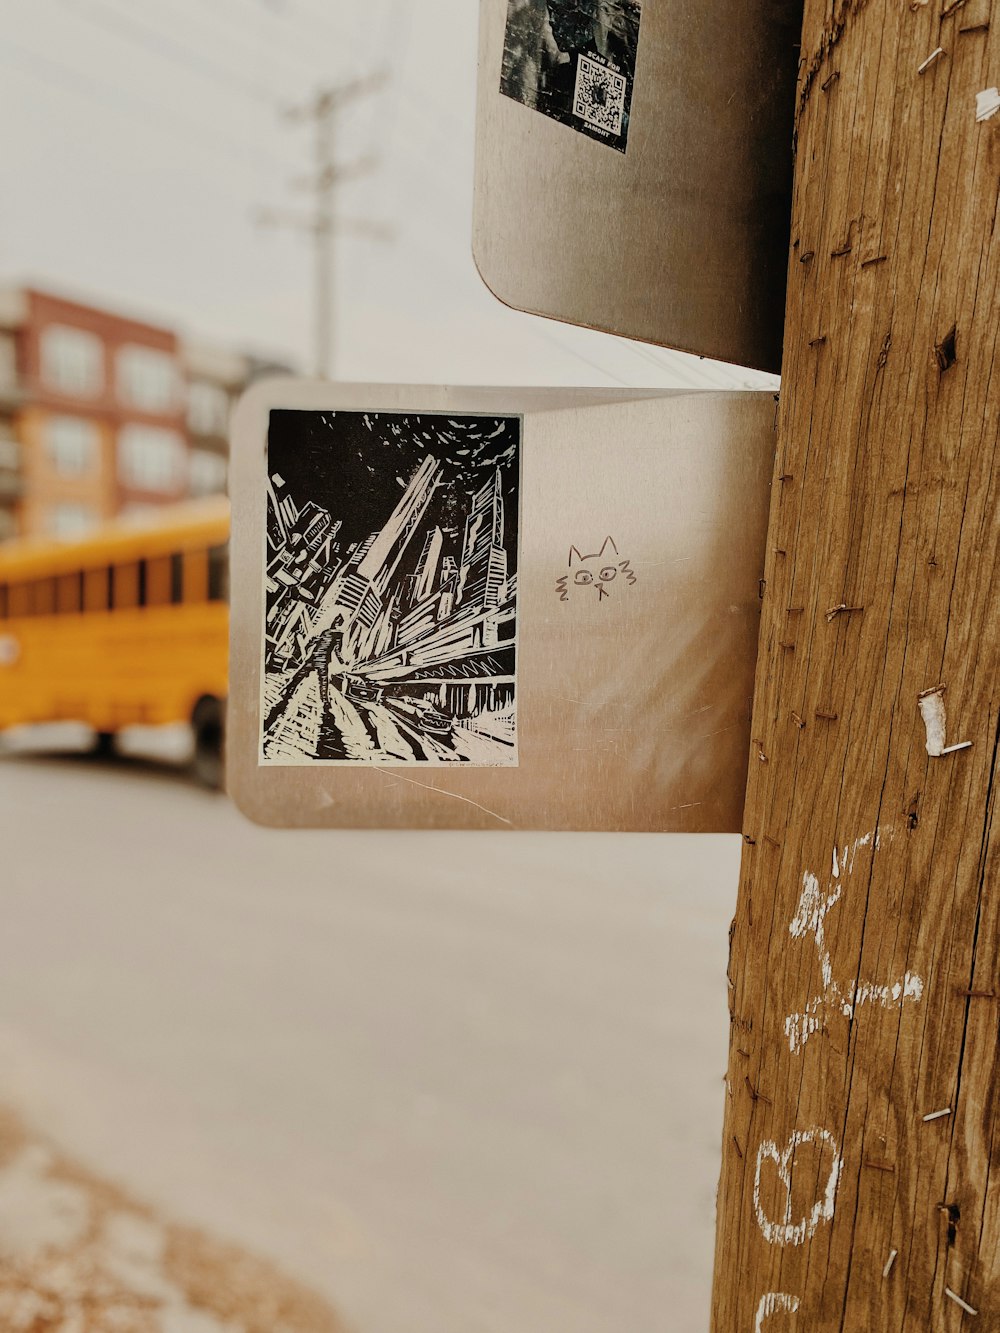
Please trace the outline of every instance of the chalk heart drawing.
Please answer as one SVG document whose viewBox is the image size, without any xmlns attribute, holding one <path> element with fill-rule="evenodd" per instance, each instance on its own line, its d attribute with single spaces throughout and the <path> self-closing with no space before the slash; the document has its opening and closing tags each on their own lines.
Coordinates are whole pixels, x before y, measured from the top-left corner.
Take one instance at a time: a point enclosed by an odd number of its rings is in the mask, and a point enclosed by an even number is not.
<svg viewBox="0 0 1000 1333">
<path fill-rule="evenodd" d="M 764 1140 L 758 1149 L 753 1192 L 754 1210 L 763 1236 L 771 1244 L 799 1246 L 813 1237 L 821 1223 L 831 1221 L 834 1215 L 836 1195 L 842 1163 L 837 1142 L 829 1131 L 816 1127 L 793 1133 L 783 1151 L 771 1140 Z M 792 1217 L 791 1176 L 796 1151 L 804 1144 L 814 1144 L 830 1151 L 831 1165 L 822 1197 L 817 1200 L 808 1214 L 795 1222 Z M 773 1162 L 785 1193 L 785 1204 L 780 1221 L 773 1221 L 764 1210 L 760 1197 L 762 1167 L 767 1160 Z"/>
<path fill-rule="evenodd" d="M 800 1309 L 800 1301 L 798 1297 L 786 1293 L 770 1292 L 761 1297 L 756 1313 L 754 1328 L 754 1333 L 762 1333 L 764 1321 L 779 1312 L 794 1313 Z"/>
<path fill-rule="evenodd" d="M 842 875 L 846 878 L 852 874 L 858 851 L 871 844 L 876 852 L 880 845 L 880 831 L 876 830 L 834 851 L 832 875 L 825 890 L 821 890 L 819 878 L 811 870 L 804 873 L 802 890 L 796 912 L 789 925 L 789 933 L 798 940 L 812 934 L 819 957 L 823 992 L 808 1001 L 803 1011 L 786 1016 L 784 1029 L 792 1054 L 800 1052 L 813 1034 L 823 1028 L 825 1014 L 838 1011 L 848 1020 L 865 1004 L 900 1008 L 908 1001 L 917 1002 L 922 998 L 924 985 L 921 977 L 909 971 L 892 984 L 852 981 L 842 984 L 834 980 L 830 953 L 825 936 L 825 918 L 843 895 Z"/>
</svg>

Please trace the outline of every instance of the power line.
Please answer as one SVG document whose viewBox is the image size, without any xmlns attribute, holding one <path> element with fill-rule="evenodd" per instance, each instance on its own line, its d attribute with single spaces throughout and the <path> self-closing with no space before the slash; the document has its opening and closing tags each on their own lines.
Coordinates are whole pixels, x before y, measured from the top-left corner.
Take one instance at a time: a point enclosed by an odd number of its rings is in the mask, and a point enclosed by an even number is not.
<svg viewBox="0 0 1000 1333">
<path fill-rule="evenodd" d="M 332 190 L 362 169 L 370 167 L 370 159 L 364 159 L 353 169 L 333 166 L 332 152 L 310 184 L 317 192 L 317 214 L 310 219 L 292 218 L 293 224 L 314 234 L 317 251 L 317 363 L 329 367 L 332 350 L 332 258 L 323 259 L 322 250 L 329 254 L 335 232 L 353 230 L 370 235 L 384 235 L 384 230 L 369 222 L 335 218 L 332 209 Z M 117 95 L 109 97 L 106 86 L 79 70 L 67 67 L 47 57 L 9 42 L 30 65 L 23 71 L 67 91 L 82 93 L 118 112 L 121 108 Z M 207 148 L 205 124 L 172 112 L 166 114 L 128 93 L 124 94 L 161 130 L 190 145 L 193 140 L 200 148 Z M 628 383 L 605 366 L 544 331 L 533 319 L 529 326 L 532 332 L 559 350 L 598 371 L 603 376 L 623 385 Z M 276 165 L 278 159 L 249 148 L 247 144 L 215 131 L 210 133 L 221 152 L 223 143 L 226 149 Z M 421 152 L 414 163 L 407 158 L 405 166 L 425 181 L 427 173 L 444 178 L 439 157 Z M 671 370 L 644 350 L 626 344 L 666 374 Z M 355 84 L 336 90 L 345 101 L 359 93 Z M 176 45 L 170 58 L 188 64 L 182 48 Z M 323 94 L 306 111 L 305 118 L 314 118 Z M 439 129 L 438 140 L 445 139 L 440 130 L 444 119 L 430 114 Z M 223 69 L 209 61 L 203 61 L 204 69 Z M 328 195 L 329 207 L 323 211 L 322 195 Z M 433 260 L 443 272 L 446 267 L 434 254 Z M 425 98 L 418 104 L 426 111 L 430 111 Z M 426 256 L 431 254 L 426 246 L 417 246 Z M 320 325 L 327 330 L 325 345 L 320 329 Z M 455 181 L 448 177 L 448 186 L 455 190 Z M 186 124 L 195 134 L 187 133 L 181 126 Z M 246 84 L 240 91 L 249 96 Z M 367 81 L 360 91 L 367 91 Z"/>
<path fill-rule="evenodd" d="M 255 56 L 265 56 L 272 62 L 276 54 L 272 45 L 264 39 L 257 39 L 241 24 L 228 20 L 215 7 L 206 7 L 197 1 L 186 8 L 181 22 L 186 32 L 194 20 L 196 26 L 200 25 L 213 41 L 220 43 L 224 41 L 227 47 L 242 44 L 244 51 Z M 176 25 L 178 21 L 176 0 L 173 2 L 168 21 Z M 113 0 L 116 8 L 129 10 L 129 0 Z M 154 30 L 158 36 L 162 36 L 165 30 L 157 25 Z M 261 18 L 265 17 L 266 11 L 260 10 Z"/>
<path fill-rule="evenodd" d="M 203 122 L 171 112 L 166 112 L 126 90 L 110 96 L 105 84 L 80 70 L 63 64 L 37 51 L 24 47 L 5 36 L 0 49 L 0 56 L 9 51 L 16 53 L 20 62 L 7 61 L 13 70 L 35 77 L 62 91 L 82 95 L 107 106 L 120 117 L 122 108 L 119 98 L 123 97 L 137 107 L 147 121 L 189 147 L 211 148 L 214 140 L 217 153 L 225 152 L 230 159 L 234 151 L 241 156 L 267 162 L 269 166 L 284 169 L 285 164 L 242 141 L 206 127 Z"/>
<path fill-rule="evenodd" d="M 427 97 L 425 89 L 417 89 L 410 81 L 397 76 L 395 86 L 419 95 L 414 97 L 413 102 L 430 121 L 435 122 L 436 138 L 451 145 L 454 141 L 453 135 L 444 132 L 453 128 L 454 123 L 437 104 Z M 533 320 L 529 326 L 534 334 L 562 352 L 582 362 L 612 381 L 630 387 L 630 383 L 603 365 L 545 331 Z M 442 171 L 439 158 L 426 154 L 419 155 L 424 171 L 408 158 L 402 168 L 403 172 L 425 181 L 428 173 L 446 181 L 447 187 L 465 204 L 467 200 L 466 195 L 455 188 L 455 182 Z M 669 366 L 647 354 L 646 358 L 663 374 L 674 374 L 696 386 L 698 381 L 679 367 Z M 397 1 L 389 15 L 390 28 L 397 31 L 401 5 Z M 303 5 L 301 10 L 315 21 L 319 21 L 319 14 Z M 620 340 L 633 352 L 643 352 L 624 340 Z M 427 246 L 417 246 L 424 255 L 432 254 Z M 434 255 L 433 259 L 442 271 L 446 267 Z M 335 30 L 323 21 L 322 26 L 333 35 Z M 284 16 L 287 23 L 293 17 L 288 11 Z M 249 0 L 251 4 L 261 0 Z"/>
<path fill-rule="evenodd" d="M 418 85 L 407 79 L 397 69 L 394 73 L 394 85 L 412 94 L 411 107 L 447 130 L 454 125 L 454 108 L 442 104 L 428 95 L 428 87 Z M 305 43 L 304 50 L 314 55 L 315 46 L 299 27 L 294 26 L 295 14 L 288 6 L 279 10 L 262 0 L 242 0 L 256 11 L 270 13 L 285 26 L 285 31 L 293 34 Z M 324 8 L 319 10 L 299 4 L 300 16 L 337 43 L 338 49 L 347 49 L 351 43 L 346 42 L 343 29 L 330 24 Z M 390 0 L 394 7 L 389 9 L 388 27 L 397 29 L 405 24 L 405 36 L 408 36 L 412 15 L 412 0 Z M 393 61 L 382 56 L 380 62 L 391 66 Z M 371 31 L 371 24 L 364 24 L 365 34 Z M 405 20 L 400 24 L 400 14 L 405 14 Z"/>
<path fill-rule="evenodd" d="M 410 12 L 403 0 L 392 0 L 387 9 L 384 40 L 381 45 L 390 49 L 385 63 L 393 68 L 405 48 L 410 26 Z M 450 147 L 454 137 L 447 132 L 453 124 L 440 106 L 430 104 L 425 91 L 416 89 L 412 83 L 407 82 L 404 87 L 415 95 L 411 104 L 418 109 L 422 117 L 433 123 L 433 134 L 441 147 Z M 105 13 L 104 25 L 115 32 L 123 17 L 115 11 L 108 12 L 105 0 L 83 0 L 91 5 L 100 4 Z M 158 48 L 163 38 L 161 30 L 147 29 L 143 44 L 158 54 L 165 54 Z M 444 179 L 438 155 L 421 154 L 420 158 L 439 179 Z M 172 42 L 175 62 L 190 64 L 191 51 Z M 240 33 L 250 44 L 250 48 L 266 53 L 269 59 L 274 59 L 276 53 L 273 46 L 258 46 L 241 28 Z M 291 55 L 280 55 L 290 70 L 297 73 L 301 82 L 301 65 Z M 377 141 L 379 112 L 371 119 L 368 136 L 370 142 Z M 215 63 L 197 57 L 206 70 L 218 70 L 220 77 L 231 74 Z M 315 54 L 316 44 L 310 43 L 301 29 L 286 28 L 304 40 L 310 56 Z M 256 0 L 248 0 L 262 18 L 270 12 L 275 18 L 281 17 L 278 13 L 260 5 Z M 240 80 L 237 90 L 242 95 L 250 95 L 253 86 Z M 310 11 L 303 11 L 310 21 L 316 22 L 318 17 Z M 195 10 L 202 22 L 206 16 L 201 10 Z M 58 0 L 68 6 L 74 0 Z M 426 135 L 421 135 L 418 142 L 425 143 Z M 320 23 L 321 28 L 332 31 L 326 24 Z M 119 32 L 120 36 L 130 39 L 130 35 Z M 399 86 L 398 75 L 393 81 Z M 414 142 L 418 141 L 416 136 L 411 136 Z M 381 107 L 385 104 L 380 101 L 377 106 Z"/>
<path fill-rule="evenodd" d="M 258 87 L 234 74 L 231 70 L 174 41 L 157 30 L 135 22 L 133 18 L 108 7 L 99 0 L 56 0 L 61 6 L 83 20 L 135 45 L 139 46 L 155 55 L 208 79 L 217 87 L 220 82 L 228 89 L 259 104 L 265 101 Z"/>
<path fill-rule="evenodd" d="M 197 4 L 186 9 L 183 21 L 186 27 L 193 18 L 202 26 L 206 39 L 231 46 L 235 40 L 241 41 L 246 58 L 255 60 L 265 59 L 269 67 L 273 67 L 277 61 L 283 61 L 287 69 L 287 75 L 301 85 L 303 72 L 302 63 L 289 54 L 280 51 L 259 32 L 256 38 L 241 24 L 225 20 L 215 9 L 207 10 Z M 244 87 L 239 90 L 241 96 L 249 89 L 256 89 L 256 96 L 267 98 L 274 105 L 281 99 L 277 93 L 267 94 L 253 83 L 240 80 Z M 164 37 L 163 29 L 157 26 L 148 30 L 158 38 Z M 259 17 L 265 19 L 269 10 L 256 6 Z M 113 0 L 118 5 L 125 3 L 127 9 L 127 0 Z M 183 51 L 190 57 L 190 48 L 184 47 Z M 315 45 L 310 50 L 310 54 L 315 55 Z M 268 68 L 271 74 L 278 71 Z M 227 70 L 229 76 L 234 72 Z"/>
</svg>

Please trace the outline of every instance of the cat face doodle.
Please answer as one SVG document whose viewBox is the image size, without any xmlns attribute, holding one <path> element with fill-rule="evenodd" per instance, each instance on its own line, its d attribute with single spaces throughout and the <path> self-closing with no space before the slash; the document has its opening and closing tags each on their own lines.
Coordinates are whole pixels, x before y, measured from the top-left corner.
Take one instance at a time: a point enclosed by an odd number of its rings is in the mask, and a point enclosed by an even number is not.
<svg viewBox="0 0 1000 1333">
<path fill-rule="evenodd" d="M 569 572 L 556 579 L 556 590 L 561 601 L 570 601 L 571 594 L 577 598 L 596 596 L 599 603 L 608 598 L 617 590 L 619 594 L 638 581 L 628 559 L 622 560 L 614 539 L 609 535 L 605 539 L 600 549 L 589 554 L 583 554 L 576 545 L 570 547 L 568 561 Z"/>
</svg>

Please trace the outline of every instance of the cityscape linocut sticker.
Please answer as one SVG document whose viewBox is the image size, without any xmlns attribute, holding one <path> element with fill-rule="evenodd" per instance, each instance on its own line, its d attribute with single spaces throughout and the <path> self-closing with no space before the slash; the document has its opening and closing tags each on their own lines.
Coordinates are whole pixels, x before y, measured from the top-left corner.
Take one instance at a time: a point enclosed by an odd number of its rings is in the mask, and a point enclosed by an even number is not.
<svg viewBox="0 0 1000 1333">
<path fill-rule="evenodd" d="M 516 697 L 517 568 L 521 421 L 519 417 L 273 410 L 269 417 L 267 518 L 260 761 L 274 763 L 509 766 L 517 764 Z"/>
<path fill-rule="evenodd" d="M 500 87 L 502 94 L 623 152 L 626 148 L 641 15 L 641 0 L 509 0 Z"/>
</svg>

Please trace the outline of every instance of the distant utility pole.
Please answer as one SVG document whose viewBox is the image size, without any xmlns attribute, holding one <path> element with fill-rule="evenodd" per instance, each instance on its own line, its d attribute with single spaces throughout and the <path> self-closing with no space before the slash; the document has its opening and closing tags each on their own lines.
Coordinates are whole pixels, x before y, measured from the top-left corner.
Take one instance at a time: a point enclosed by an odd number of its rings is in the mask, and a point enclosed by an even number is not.
<svg viewBox="0 0 1000 1333">
<path fill-rule="evenodd" d="M 336 207 L 337 187 L 373 169 L 378 161 L 374 155 L 367 155 L 347 165 L 337 163 L 337 115 L 349 103 L 379 91 L 389 79 L 386 71 L 380 71 L 364 78 L 322 89 L 306 104 L 288 110 L 285 117 L 294 122 L 312 121 L 315 127 L 315 176 L 293 182 L 295 187 L 311 190 L 315 197 L 315 207 L 310 217 L 276 210 L 261 210 L 257 216 L 261 224 L 290 226 L 313 236 L 315 270 L 314 293 L 314 373 L 321 378 L 334 378 L 334 317 L 335 239 L 339 233 L 350 232 L 381 240 L 391 239 L 391 228 L 373 221 L 340 217 Z"/>
</svg>

